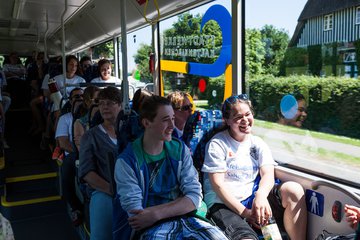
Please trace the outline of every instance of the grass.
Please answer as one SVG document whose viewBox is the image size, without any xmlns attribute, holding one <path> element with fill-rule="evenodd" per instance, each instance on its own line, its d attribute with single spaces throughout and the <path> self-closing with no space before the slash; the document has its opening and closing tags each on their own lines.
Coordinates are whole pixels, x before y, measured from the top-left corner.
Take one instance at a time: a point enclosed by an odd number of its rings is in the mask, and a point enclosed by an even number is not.
<svg viewBox="0 0 360 240">
<path fill-rule="evenodd" d="M 307 131 L 309 131 L 311 135 L 311 136 L 316 138 L 330 141 L 335 142 L 347 144 L 355 146 L 360 147 L 360 140 L 347 137 L 330 134 L 313 131 L 306 130 L 293 127 L 292 127 L 281 125 L 277 123 L 270 122 L 256 119 L 256 121 L 255 125 L 261 127 L 269 129 L 278 130 L 289 133 L 291 133 L 299 135 L 306 135 Z"/>
</svg>

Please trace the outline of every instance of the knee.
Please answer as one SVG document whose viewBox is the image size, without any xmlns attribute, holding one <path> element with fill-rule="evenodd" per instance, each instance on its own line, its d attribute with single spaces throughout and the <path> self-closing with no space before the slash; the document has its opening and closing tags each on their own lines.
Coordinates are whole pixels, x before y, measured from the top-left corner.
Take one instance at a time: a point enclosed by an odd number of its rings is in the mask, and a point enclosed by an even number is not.
<svg viewBox="0 0 360 240">
<path fill-rule="evenodd" d="M 286 205 L 290 203 L 296 203 L 302 200 L 304 200 L 304 190 L 302 186 L 298 183 L 289 181 L 290 182 L 287 182 L 283 183 L 280 189 L 283 205 L 285 204 Z"/>
</svg>

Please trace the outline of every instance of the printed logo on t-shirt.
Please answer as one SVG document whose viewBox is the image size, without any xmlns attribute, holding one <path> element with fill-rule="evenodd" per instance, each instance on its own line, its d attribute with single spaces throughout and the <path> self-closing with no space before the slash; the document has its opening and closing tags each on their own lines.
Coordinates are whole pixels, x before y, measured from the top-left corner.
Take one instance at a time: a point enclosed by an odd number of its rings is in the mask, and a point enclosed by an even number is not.
<svg viewBox="0 0 360 240">
<path fill-rule="evenodd" d="M 230 158 L 234 157 L 234 153 L 231 151 L 230 150 L 228 154 Z"/>
</svg>

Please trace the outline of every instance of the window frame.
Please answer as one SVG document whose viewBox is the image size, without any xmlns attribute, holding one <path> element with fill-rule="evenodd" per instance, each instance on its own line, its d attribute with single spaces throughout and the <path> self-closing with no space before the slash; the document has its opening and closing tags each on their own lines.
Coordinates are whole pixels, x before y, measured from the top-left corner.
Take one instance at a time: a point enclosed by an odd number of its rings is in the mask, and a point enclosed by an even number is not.
<svg viewBox="0 0 360 240">
<path fill-rule="evenodd" d="M 355 17 L 355 25 L 359 25 L 360 23 L 360 6 L 356 8 Z"/>
<path fill-rule="evenodd" d="M 328 14 L 324 16 L 324 31 L 329 31 L 333 29 L 333 14 L 331 13 L 332 14 Z"/>
</svg>

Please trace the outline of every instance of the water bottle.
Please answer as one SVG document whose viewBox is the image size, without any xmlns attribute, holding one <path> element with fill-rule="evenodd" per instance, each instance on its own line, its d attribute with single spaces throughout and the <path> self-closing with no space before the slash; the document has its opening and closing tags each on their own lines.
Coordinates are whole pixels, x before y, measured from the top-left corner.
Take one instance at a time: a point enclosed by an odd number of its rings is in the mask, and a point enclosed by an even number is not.
<svg viewBox="0 0 360 240">
<path fill-rule="evenodd" d="M 267 222 L 267 223 L 261 226 L 261 230 L 263 235 L 264 240 L 282 240 L 282 238 L 278 227 L 274 218 L 275 217 L 270 217 Z"/>
</svg>

